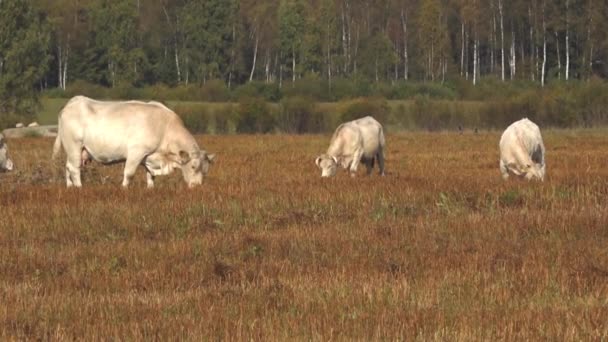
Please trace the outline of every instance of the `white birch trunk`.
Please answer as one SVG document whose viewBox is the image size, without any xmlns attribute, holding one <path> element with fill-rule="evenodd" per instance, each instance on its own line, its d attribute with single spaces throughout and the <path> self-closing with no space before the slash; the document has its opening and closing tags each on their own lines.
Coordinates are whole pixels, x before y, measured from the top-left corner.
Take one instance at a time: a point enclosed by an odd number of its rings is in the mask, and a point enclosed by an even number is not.
<svg viewBox="0 0 608 342">
<path fill-rule="evenodd" d="M 530 26 L 529 28 L 530 44 L 530 77 L 533 82 L 535 79 L 535 73 L 534 60 L 535 54 L 534 39 L 533 32 L 532 15 L 531 8 L 529 5 L 528 9 L 528 13 Z"/>
<path fill-rule="evenodd" d="M 559 41 L 558 33 L 556 32 L 555 31 L 556 45 L 556 52 L 558 67 L 558 79 L 562 80 L 561 79 L 561 72 L 562 67 L 561 62 L 561 57 Z"/>
<path fill-rule="evenodd" d="M 469 35 L 468 30 L 465 30 L 465 79 L 468 80 L 469 78 L 469 68 L 468 70 L 469 64 L 469 58 L 470 52 L 469 53 L 470 46 L 469 48 L 468 33 Z"/>
<path fill-rule="evenodd" d="M 296 60 L 295 47 L 292 46 L 292 84 L 294 84 L 296 79 Z"/>
<path fill-rule="evenodd" d="M 61 44 L 58 43 L 57 45 L 58 63 L 58 87 L 62 89 L 64 89 L 63 86 L 63 66 L 62 51 Z"/>
<path fill-rule="evenodd" d="M 477 59 L 478 49 L 478 45 L 477 34 L 475 33 L 474 47 L 473 54 L 474 63 L 473 64 L 473 85 L 476 85 L 477 81 L 478 57 Z"/>
<path fill-rule="evenodd" d="M 541 73 L 541 86 L 544 87 L 545 83 L 546 61 L 547 57 L 547 53 L 546 32 L 545 11 L 545 3 L 543 2 L 542 16 L 543 38 L 543 57 Z"/>
<path fill-rule="evenodd" d="M 64 63 L 63 70 L 62 85 L 62 89 L 65 90 L 67 86 L 67 75 L 68 67 L 69 55 L 70 49 L 69 51 L 69 46 L 67 46 L 65 52 Z"/>
<path fill-rule="evenodd" d="M 403 49 L 404 71 L 404 80 L 408 80 L 409 67 L 408 64 L 409 63 L 408 58 L 408 49 L 407 28 L 407 16 L 405 13 L 404 9 L 402 7 L 401 12 L 401 20 L 403 35 Z"/>
<path fill-rule="evenodd" d="M 461 78 L 464 74 L 464 66 L 465 46 L 465 27 L 464 20 L 461 24 L 461 53 L 460 68 L 460 72 Z"/>
<path fill-rule="evenodd" d="M 510 52 L 510 79 L 513 80 L 516 74 L 516 58 L 515 37 L 514 32 L 512 27 L 512 33 L 511 31 L 512 36 Z"/>
<path fill-rule="evenodd" d="M 589 56 L 588 74 L 588 78 L 590 78 L 592 74 L 593 59 L 594 45 L 592 40 L 591 39 L 591 28 L 593 24 L 593 17 L 590 11 L 587 29 L 587 41 L 588 41 L 590 45 Z"/>
<path fill-rule="evenodd" d="M 502 81 L 505 81 L 505 62 L 504 43 L 504 29 L 503 16 L 504 18 L 503 11 L 503 7 L 502 0 L 498 0 L 499 11 L 500 19 L 500 23 L 501 45 L 501 77 Z"/>
<path fill-rule="evenodd" d="M 565 45 L 566 43 L 565 50 L 566 54 L 565 75 L 565 80 L 568 81 L 569 79 L 570 56 L 569 47 L 569 0 L 566 0 L 566 28 Z"/>
<path fill-rule="evenodd" d="M 347 70 L 348 60 L 347 56 L 348 54 L 346 28 L 346 18 L 345 11 L 344 6 L 345 8 L 345 3 L 343 3 L 342 8 L 341 14 L 342 22 L 342 42 L 343 54 L 344 58 L 343 73 L 346 74 Z"/>
<path fill-rule="evenodd" d="M 257 58 L 259 41 L 259 37 L 256 33 L 256 37 L 255 44 L 253 58 L 251 72 L 250 70 L 249 82 L 252 82 L 256 67 Z"/>
</svg>

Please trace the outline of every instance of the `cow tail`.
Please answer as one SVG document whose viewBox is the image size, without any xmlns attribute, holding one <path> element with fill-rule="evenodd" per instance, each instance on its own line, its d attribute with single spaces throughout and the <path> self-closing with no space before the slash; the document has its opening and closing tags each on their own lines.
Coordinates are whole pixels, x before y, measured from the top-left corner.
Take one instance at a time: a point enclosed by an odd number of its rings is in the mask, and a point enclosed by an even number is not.
<svg viewBox="0 0 608 342">
<path fill-rule="evenodd" d="M 52 158 L 54 161 L 57 157 L 61 148 L 62 144 L 61 139 L 59 134 L 58 134 L 55 140 L 55 142 L 53 148 Z"/>
<path fill-rule="evenodd" d="M 58 124 L 57 135 L 54 143 L 52 156 L 52 160 L 56 159 L 60 151 L 62 145 L 61 136 L 61 117 L 63 110 L 59 113 L 58 120 Z"/>
<path fill-rule="evenodd" d="M 384 150 L 385 148 L 386 143 L 385 141 L 385 137 L 383 129 L 383 127 L 380 127 L 380 135 L 379 139 L 380 145 L 381 145 Z"/>
</svg>

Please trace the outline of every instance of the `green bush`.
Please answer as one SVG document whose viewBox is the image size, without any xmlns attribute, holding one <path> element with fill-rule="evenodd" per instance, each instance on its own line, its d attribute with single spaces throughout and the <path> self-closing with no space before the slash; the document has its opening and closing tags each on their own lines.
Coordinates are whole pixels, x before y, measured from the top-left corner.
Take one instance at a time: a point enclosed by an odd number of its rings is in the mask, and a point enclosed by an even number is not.
<svg viewBox="0 0 608 342">
<path fill-rule="evenodd" d="M 237 132 L 242 133 L 269 133 L 274 129 L 275 119 L 267 103 L 263 98 L 251 97 L 244 97 L 239 100 L 238 115 Z"/>
<path fill-rule="evenodd" d="M 315 101 L 311 98 L 300 96 L 286 97 L 282 100 L 278 114 L 277 121 L 277 125 L 280 130 L 287 133 L 301 134 L 302 133 L 318 133 L 327 130 L 327 123 L 323 114 L 316 110 Z"/>
<path fill-rule="evenodd" d="M 200 87 L 200 96 L 195 100 L 200 100 L 210 102 L 225 102 L 230 100 L 230 92 L 228 88 L 224 82 L 220 80 L 212 80 L 208 81 Z"/>
<path fill-rule="evenodd" d="M 572 95 L 576 100 L 575 106 L 580 110 L 580 123 L 585 126 L 589 127 L 608 124 L 608 83 L 599 79 L 595 78 L 572 91 L 576 95 Z"/>
<path fill-rule="evenodd" d="M 215 110 L 214 114 L 215 124 L 215 134 L 225 134 L 232 133 L 236 131 L 236 127 L 238 123 L 238 114 L 236 111 L 236 106 L 230 104 L 226 104 Z"/>
<path fill-rule="evenodd" d="M 196 134 L 207 133 L 209 125 L 210 120 L 210 116 L 209 112 L 204 105 L 189 105 L 187 106 L 176 106 L 174 110 L 182 119 L 186 127 L 191 133 Z"/>
<path fill-rule="evenodd" d="M 323 79 L 309 78 L 302 78 L 304 79 L 299 79 L 294 83 L 288 81 L 283 84 L 282 93 L 282 97 L 295 97 L 299 96 L 308 98 L 314 101 L 324 102 L 331 101 L 332 97 L 328 87 L 329 87 L 328 81 Z"/>
<path fill-rule="evenodd" d="M 3 113 L 0 116 L 0 131 L 7 128 L 14 128 L 16 124 L 20 122 L 26 124 L 33 120 L 33 114 L 25 113 L 21 115 L 17 115 L 13 113 Z"/>
<path fill-rule="evenodd" d="M 348 102 L 344 108 L 340 116 L 341 123 L 354 120 L 367 116 L 372 116 L 383 125 L 387 123 L 389 118 L 390 109 L 386 100 L 382 98 L 361 98 Z"/>
<path fill-rule="evenodd" d="M 257 81 L 252 81 L 237 87 L 234 92 L 235 94 L 235 98 L 238 99 L 248 97 L 250 98 L 255 97 L 261 97 L 267 101 L 274 102 L 280 100 L 281 96 L 281 92 L 279 88 L 277 83 L 268 83 Z"/>
<path fill-rule="evenodd" d="M 93 98 L 100 99 L 108 98 L 107 92 L 108 88 L 82 80 L 76 80 L 68 84 L 64 93 L 66 98 L 70 98 L 78 95 L 82 95 Z"/>
</svg>

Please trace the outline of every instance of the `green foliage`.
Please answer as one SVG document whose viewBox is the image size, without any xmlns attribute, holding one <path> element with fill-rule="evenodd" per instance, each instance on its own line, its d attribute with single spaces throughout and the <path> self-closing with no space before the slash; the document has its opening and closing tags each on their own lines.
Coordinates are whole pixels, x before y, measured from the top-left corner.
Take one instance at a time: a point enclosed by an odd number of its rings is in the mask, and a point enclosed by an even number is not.
<svg viewBox="0 0 608 342">
<path fill-rule="evenodd" d="M 44 19 L 32 6 L 29 1 L 21 0 L 0 1 L 0 43 L 0 126 L 12 126 L 20 118 L 32 118 L 35 110 L 38 105 L 38 91 L 35 86 L 42 78 L 48 69 L 50 32 L 48 24 Z"/>
<path fill-rule="evenodd" d="M 199 99 L 204 101 L 213 102 L 227 102 L 230 98 L 230 92 L 226 85 L 223 81 L 219 80 L 212 80 L 207 82 L 201 86 L 201 95 Z"/>
<path fill-rule="evenodd" d="M 361 50 L 357 58 L 358 61 L 361 66 L 361 72 L 367 79 L 378 81 L 386 71 L 390 69 L 398 59 L 391 41 L 386 35 L 378 32 L 361 40 Z"/>
<path fill-rule="evenodd" d="M 263 98 L 268 101 L 277 102 L 281 97 L 281 90 L 277 83 L 269 83 L 257 81 L 252 81 L 237 87 L 234 92 L 235 98 L 239 99 L 245 97 L 259 97 Z"/>
<path fill-rule="evenodd" d="M 215 111 L 214 117 L 215 119 L 215 129 L 214 133 L 220 134 L 224 134 L 231 133 L 235 132 L 238 119 L 238 114 L 236 111 L 236 106 L 231 104 L 225 104 Z"/>
<path fill-rule="evenodd" d="M 361 98 L 347 103 L 340 116 L 340 121 L 345 122 L 355 120 L 367 116 L 371 116 L 373 117 L 382 124 L 386 124 L 389 119 L 390 109 L 386 100 L 382 98 Z"/>
<path fill-rule="evenodd" d="M 327 80 L 309 76 L 298 80 L 293 83 L 288 84 L 282 88 L 282 95 L 288 97 L 293 97 L 298 96 L 307 97 L 313 100 L 325 102 L 333 101 L 332 100 L 331 94 L 328 88 L 328 84 Z"/>
<path fill-rule="evenodd" d="M 187 129 L 192 133 L 200 134 L 201 133 L 207 133 L 209 125 L 210 119 L 210 115 L 207 109 L 204 105 L 197 105 L 195 106 L 191 105 L 185 106 L 176 106 L 174 110 L 182 119 Z"/>
<path fill-rule="evenodd" d="M 289 64 L 294 60 L 298 60 L 302 52 L 303 40 L 305 35 L 306 21 L 305 4 L 303 0 L 281 0 L 280 2 L 278 18 L 279 18 L 279 43 L 281 54 L 285 59 L 283 63 Z"/>
<path fill-rule="evenodd" d="M 129 0 L 113 0 L 111 1 L 100 1 L 94 10 L 93 23 L 95 29 L 90 32 L 95 42 L 95 47 L 102 55 L 94 59 L 98 62 L 103 61 L 107 63 L 104 74 L 104 80 L 111 86 L 122 86 L 136 83 L 142 75 L 136 68 L 138 64 L 141 70 L 146 63 L 147 56 L 137 45 L 137 36 L 138 16 L 136 3 Z"/>
<path fill-rule="evenodd" d="M 239 100 L 238 116 L 239 115 L 237 127 L 237 132 L 242 133 L 270 133 L 274 128 L 275 122 L 275 118 L 270 109 L 270 108 L 264 99 L 258 98 L 244 97 Z"/>
<path fill-rule="evenodd" d="M 191 73 L 193 78 L 203 83 L 207 80 L 219 78 L 224 78 L 228 71 L 227 67 L 229 63 L 231 45 L 234 41 L 234 24 L 237 2 L 233 0 L 210 0 L 206 1 L 188 1 L 182 10 L 184 41 L 186 47 L 185 52 L 188 58 L 187 71 Z"/>
<path fill-rule="evenodd" d="M 278 128 L 283 132 L 295 134 L 308 133 L 318 133 L 326 130 L 327 125 L 324 115 L 316 110 L 315 103 L 312 99 L 301 96 L 296 96 L 294 97 L 288 97 L 283 99 L 278 113 L 277 124 Z"/>
</svg>

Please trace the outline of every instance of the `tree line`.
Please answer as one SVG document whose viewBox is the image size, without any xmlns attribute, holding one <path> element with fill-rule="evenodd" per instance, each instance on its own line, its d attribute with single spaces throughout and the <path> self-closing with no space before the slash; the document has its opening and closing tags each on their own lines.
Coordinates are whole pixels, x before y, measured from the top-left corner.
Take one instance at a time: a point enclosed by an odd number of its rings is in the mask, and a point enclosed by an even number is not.
<svg viewBox="0 0 608 342">
<path fill-rule="evenodd" d="M 75 78 L 112 87 L 124 82 L 135 85 L 162 83 L 170 85 L 196 83 L 202 84 L 212 79 L 221 79 L 229 86 L 255 80 L 283 84 L 307 77 L 326 79 L 361 77 L 374 81 L 417 80 L 440 81 L 457 75 L 476 83 L 482 76 L 493 75 L 503 80 L 526 79 L 542 84 L 552 79 L 586 78 L 595 75 L 605 77 L 607 73 L 606 59 L 608 51 L 608 3 L 600 0 L 266 0 L 161 0 L 151 1 L 129 0 L 34 0 L 33 5 L 49 28 L 48 69 L 43 78 L 44 87 L 64 87 Z"/>
<path fill-rule="evenodd" d="M 608 2 L 598 0 L 263 0 L 30 0 L 2 0 L 0 4 L 0 103 L 0 112 L 27 106 L 20 103 L 38 90 L 55 88 L 64 89 L 72 82 L 81 81 L 112 88 L 122 86 L 138 87 L 161 84 L 171 87 L 181 85 L 202 85 L 219 80 L 229 88 L 255 81 L 285 88 L 299 80 L 323 81 L 330 89 L 335 82 L 364 80 L 371 83 L 420 82 L 443 82 L 456 79 L 475 85 L 483 78 L 492 77 L 504 82 L 524 80 L 542 86 L 555 80 L 580 80 L 608 76 Z"/>
</svg>

